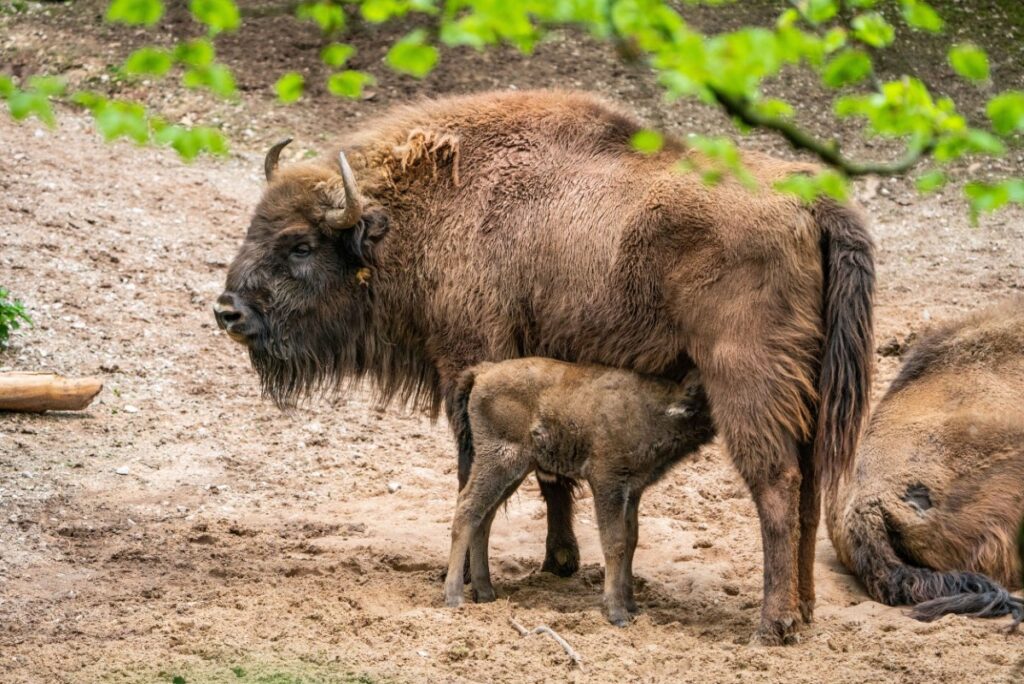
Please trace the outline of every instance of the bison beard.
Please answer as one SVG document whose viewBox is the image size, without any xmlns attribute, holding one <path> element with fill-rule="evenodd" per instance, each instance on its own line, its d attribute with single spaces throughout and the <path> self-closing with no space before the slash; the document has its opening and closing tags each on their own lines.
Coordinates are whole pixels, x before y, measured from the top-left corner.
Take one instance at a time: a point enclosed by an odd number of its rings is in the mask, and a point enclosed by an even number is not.
<svg viewBox="0 0 1024 684">
<path fill-rule="evenodd" d="M 280 408 L 294 407 L 301 398 L 314 398 L 332 394 L 342 389 L 342 383 L 355 383 L 363 376 L 365 368 L 362 335 L 350 336 L 352 329 L 344 326 L 324 326 L 322 321 L 311 321 L 309 325 L 301 327 L 301 336 L 293 336 L 284 331 L 278 331 L 272 324 L 265 324 L 265 332 L 251 342 L 249 349 L 250 360 L 260 379 L 264 397 L 269 398 Z M 337 341 L 342 339 L 360 341 L 339 346 Z"/>
</svg>

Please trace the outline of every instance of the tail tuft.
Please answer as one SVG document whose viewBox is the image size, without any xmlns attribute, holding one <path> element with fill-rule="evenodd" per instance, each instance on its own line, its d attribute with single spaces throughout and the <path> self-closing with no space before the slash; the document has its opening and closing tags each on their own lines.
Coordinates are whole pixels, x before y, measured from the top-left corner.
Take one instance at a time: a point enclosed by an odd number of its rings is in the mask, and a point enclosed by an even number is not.
<svg viewBox="0 0 1024 684">
<path fill-rule="evenodd" d="M 851 471 L 861 429 L 868 415 L 873 368 L 874 348 L 873 342 L 874 246 L 865 223 L 855 210 L 824 198 L 811 206 L 812 214 L 822 233 L 822 248 L 824 283 L 823 320 L 825 334 L 819 383 L 820 404 L 814 448 L 814 459 L 824 486 L 832 488 Z"/>
<path fill-rule="evenodd" d="M 911 616 L 921 621 L 930 622 L 946 614 L 960 614 L 976 617 L 992 618 L 1008 615 L 1013 616 L 1015 628 L 1024 618 L 1024 600 L 1013 596 L 1000 584 L 985 575 L 973 572 L 945 572 L 910 564 L 896 551 L 900 544 L 892 542 L 896 531 L 890 528 L 880 504 L 876 503 L 854 512 L 846 520 L 852 565 L 851 569 L 864 585 L 873 599 L 889 606 L 913 604 Z"/>
</svg>

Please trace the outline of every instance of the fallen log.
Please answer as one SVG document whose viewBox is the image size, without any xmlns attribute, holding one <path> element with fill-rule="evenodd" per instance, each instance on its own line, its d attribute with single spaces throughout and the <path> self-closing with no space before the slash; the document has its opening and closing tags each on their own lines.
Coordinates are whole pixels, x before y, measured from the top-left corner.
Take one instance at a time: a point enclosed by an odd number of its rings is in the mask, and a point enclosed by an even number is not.
<svg viewBox="0 0 1024 684">
<path fill-rule="evenodd" d="M 88 406 L 103 387 L 102 380 L 94 377 L 78 378 L 67 378 L 52 373 L 32 372 L 2 372 L 0 376 L 0 410 L 32 412 L 42 412 L 50 410 L 81 410 Z"/>
</svg>

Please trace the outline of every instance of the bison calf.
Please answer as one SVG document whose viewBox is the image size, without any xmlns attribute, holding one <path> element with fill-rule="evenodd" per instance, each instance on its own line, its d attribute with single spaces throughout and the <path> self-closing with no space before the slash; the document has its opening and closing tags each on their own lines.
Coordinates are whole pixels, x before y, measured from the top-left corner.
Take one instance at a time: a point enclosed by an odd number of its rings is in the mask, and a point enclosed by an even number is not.
<svg viewBox="0 0 1024 684">
<path fill-rule="evenodd" d="M 713 437 L 714 430 L 704 394 L 694 371 L 681 384 L 608 367 L 565 363 L 548 359 L 528 358 L 475 366 L 462 375 L 456 393 L 454 422 L 461 437 L 460 448 L 474 450 L 469 480 L 460 493 L 452 530 L 452 544 L 445 589 L 446 604 L 457 607 L 463 600 L 463 563 L 469 549 L 471 581 L 475 599 L 481 602 L 495 599 L 488 568 L 488 537 L 495 512 L 532 470 L 542 482 L 564 477 L 586 480 L 592 489 L 605 561 L 604 598 L 610 622 L 623 627 L 635 605 L 632 587 L 632 560 L 638 533 L 637 511 L 642 492 L 679 460 Z"/>
</svg>

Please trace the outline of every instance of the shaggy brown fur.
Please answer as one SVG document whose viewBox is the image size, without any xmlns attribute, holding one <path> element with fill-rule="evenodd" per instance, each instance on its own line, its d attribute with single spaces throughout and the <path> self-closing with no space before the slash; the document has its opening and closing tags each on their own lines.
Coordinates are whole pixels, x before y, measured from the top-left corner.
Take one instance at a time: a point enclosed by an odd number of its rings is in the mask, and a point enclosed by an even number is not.
<svg viewBox="0 0 1024 684">
<path fill-rule="evenodd" d="M 660 478 L 669 468 L 715 435 L 697 372 L 691 372 L 683 383 L 653 378 L 603 366 L 569 364 L 548 359 L 528 358 L 475 366 L 463 374 L 456 391 L 453 421 L 469 437 L 472 465 L 468 483 L 461 489 L 452 528 L 452 544 L 445 588 L 446 604 L 457 607 L 463 600 L 463 563 L 469 550 L 473 596 L 478 602 L 495 600 L 489 574 L 488 543 L 491 524 L 496 511 L 530 472 L 536 471 L 539 480 L 551 480 L 558 476 L 586 480 L 592 489 L 605 563 L 604 599 L 610 622 L 624 627 L 637 609 L 633 596 L 632 561 L 638 537 L 638 508 L 643 491 Z"/>
<path fill-rule="evenodd" d="M 532 355 L 609 365 L 679 380 L 694 363 L 702 372 L 714 419 L 753 494 L 762 521 L 766 595 L 759 634 L 766 643 L 788 640 L 813 605 L 813 552 L 818 513 L 818 478 L 833 479 L 849 467 L 865 413 L 871 373 L 872 247 L 857 212 L 824 199 L 809 207 L 769 189 L 774 181 L 811 168 L 751 153 L 743 159 L 760 184 L 754 192 L 729 179 L 713 188 L 677 168 L 680 158 L 692 155 L 681 141 L 670 139 L 657 155 L 633 152 L 629 141 L 642 124 L 600 99 L 580 92 L 494 92 L 432 101 L 397 109 L 343 139 L 365 204 L 360 222 L 343 229 L 326 224 L 328 212 L 337 211 L 341 180 L 336 155 L 279 169 L 270 181 L 229 274 L 218 318 L 235 339 L 246 343 L 267 394 L 281 403 L 369 376 L 384 399 L 408 400 L 437 410 L 450 406 L 459 373 L 477 363 Z M 548 553 L 543 568 L 565 574 L 579 565 L 567 481 L 542 484 L 549 511 Z M 459 481 L 464 482 L 471 464 L 462 462 Z"/>
<path fill-rule="evenodd" d="M 890 605 L 917 604 L 914 615 L 927 621 L 950 611 L 990 617 L 1012 613 L 1018 621 L 1024 616 L 1024 601 L 1011 597 L 1001 585 L 1020 588 L 1022 570 L 1015 535 L 1024 512 L 1024 300 L 1019 298 L 933 330 L 913 348 L 901 371 L 875 412 L 861 445 L 854 477 L 828 494 L 827 517 L 829 531 L 841 561 L 860 578 L 874 599 Z"/>
</svg>

